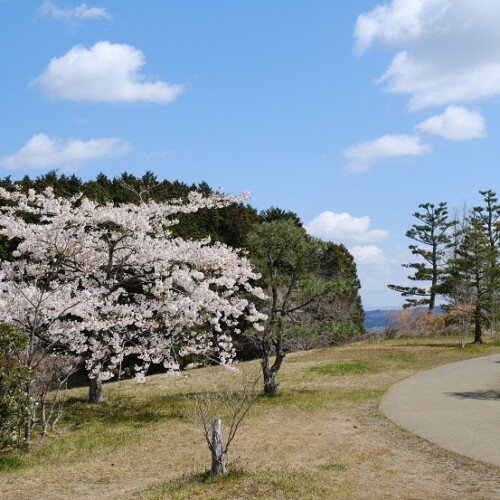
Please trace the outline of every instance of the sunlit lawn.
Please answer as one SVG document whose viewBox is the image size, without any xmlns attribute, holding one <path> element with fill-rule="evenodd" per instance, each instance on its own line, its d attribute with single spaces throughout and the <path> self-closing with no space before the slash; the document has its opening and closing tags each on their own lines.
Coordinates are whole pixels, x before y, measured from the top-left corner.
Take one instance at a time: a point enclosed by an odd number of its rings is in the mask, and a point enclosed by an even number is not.
<svg viewBox="0 0 500 500">
<path fill-rule="evenodd" d="M 8 499 L 109 498 L 447 498 L 443 484 L 454 485 L 464 495 L 484 480 L 487 471 L 498 477 L 498 470 L 446 452 L 399 429 L 378 412 L 379 399 L 392 384 L 419 371 L 445 363 L 497 352 L 500 348 L 493 343 L 459 349 L 456 337 L 364 341 L 340 347 L 291 354 L 286 357 L 280 377 L 280 393 L 274 397 L 259 397 L 230 450 L 231 473 L 224 479 L 214 479 L 204 473 L 210 466 L 207 446 L 201 433 L 189 415 L 192 402 L 189 396 L 213 391 L 223 381 L 239 389 L 241 377 L 236 373 L 216 367 L 193 370 L 179 376 L 159 375 L 148 377 L 146 384 L 124 381 L 106 385 L 106 401 L 99 406 L 85 403 L 86 389 L 74 389 L 69 392 L 64 418 L 51 436 L 29 456 L 11 455 L 0 460 L 0 497 Z M 242 364 L 246 372 L 258 372 L 258 362 Z M 461 483 L 462 469 L 468 473 L 468 482 Z"/>
</svg>

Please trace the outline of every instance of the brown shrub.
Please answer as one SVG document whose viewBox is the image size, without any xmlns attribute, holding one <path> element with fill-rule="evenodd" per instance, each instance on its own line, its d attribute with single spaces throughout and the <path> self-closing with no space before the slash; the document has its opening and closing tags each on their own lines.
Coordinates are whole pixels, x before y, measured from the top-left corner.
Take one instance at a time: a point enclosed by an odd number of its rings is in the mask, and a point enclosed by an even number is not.
<svg viewBox="0 0 500 500">
<path fill-rule="evenodd" d="M 445 332 L 446 326 L 445 316 L 442 314 L 437 314 L 431 311 L 425 310 L 417 310 L 409 308 L 399 311 L 389 313 L 389 324 L 393 325 L 386 331 L 386 336 L 390 338 L 433 335 Z"/>
</svg>

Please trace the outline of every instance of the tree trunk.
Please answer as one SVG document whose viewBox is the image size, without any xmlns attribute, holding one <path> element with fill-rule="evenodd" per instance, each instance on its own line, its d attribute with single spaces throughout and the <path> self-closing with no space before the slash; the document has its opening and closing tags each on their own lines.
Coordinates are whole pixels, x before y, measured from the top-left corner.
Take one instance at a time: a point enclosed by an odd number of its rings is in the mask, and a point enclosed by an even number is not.
<svg viewBox="0 0 500 500">
<path fill-rule="evenodd" d="M 276 395 L 279 385 L 276 381 L 277 374 L 281 367 L 285 354 L 285 353 L 282 347 L 281 335 L 275 343 L 276 356 L 273 365 L 270 367 L 271 344 L 268 342 L 263 344 L 263 354 L 261 363 L 263 372 L 264 388 L 264 394 L 269 395 Z"/>
<path fill-rule="evenodd" d="M 481 319 L 481 312 L 482 312 L 480 307 L 476 307 L 474 314 L 474 320 L 475 326 L 474 339 L 473 343 L 475 344 L 479 344 L 483 343 L 482 336 Z"/>
<path fill-rule="evenodd" d="M 35 411 L 35 407 L 32 407 L 30 411 L 29 415 L 26 416 L 24 423 L 24 445 L 25 451 L 29 453 L 31 450 L 31 440 L 32 430 L 36 416 Z M 32 388 L 33 386 L 33 380 L 29 380 L 25 385 L 24 389 L 26 394 L 30 396 L 32 402 L 34 398 L 32 393 L 34 392 Z"/>
<path fill-rule="evenodd" d="M 220 419 L 217 419 L 212 422 L 212 444 L 211 448 L 212 456 L 212 464 L 211 473 L 215 476 L 219 476 L 226 475 L 228 471 L 226 463 L 226 454 L 224 450 L 223 444 L 222 433 L 222 425 Z"/>
<path fill-rule="evenodd" d="M 89 402 L 94 404 L 102 402 L 104 399 L 103 384 L 101 380 L 97 377 L 89 379 Z"/>
<path fill-rule="evenodd" d="M 264 394 L 269 395 L 274 395 L 277 393 L 278 387 L 279 384 L 276 382 L 275 375 L 270 374 L 268 377 L 264 377 Z"/>
<path fill-rule="evenodd" d="M 482 331 L 480 322 L 475 322 L 475 326 L 474 339 L 473 343 L 476 344 L 481 344 L 483 343 L 482 336 Z"/>
<path fill-rule="evenodd" d="M 278 385 L 276 383 L 275 379 L 275 375 L 272 375 L 270 365 L 270 352 L 271 348 L 270 343 L 265 342 L 267 343 L 263 343 L 262 349 L 263 353 L 261 362 L 263 374 L 264 388 L 264 394 L 268 395 L 272 395 L 276 394 Z"/>
<path fill-rule="evenodd" d="M 24 441 L 25 451 L 29 453 L 31 450 L 31 433 L 33 422 L 33 418 L 31 414 L 26 418 L 26 420 L 24 426 Z"/>
</svg>

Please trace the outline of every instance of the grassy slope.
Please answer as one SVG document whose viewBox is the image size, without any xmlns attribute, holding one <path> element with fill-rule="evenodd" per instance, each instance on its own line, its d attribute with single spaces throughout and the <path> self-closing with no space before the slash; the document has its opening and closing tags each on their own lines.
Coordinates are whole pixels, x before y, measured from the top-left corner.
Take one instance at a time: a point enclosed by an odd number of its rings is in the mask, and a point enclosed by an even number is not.
<svg viewBox="0 0 500 500">
<path fill-rule="evenodd" d="M 468 459 L 439 448 L 397 428 L 378 412 L 378 404 L 383 393 L 394 383 L 418 371 L 461 359 L 498 352 L 498 347 L 491 344 L 457 349 L 454 339 L 440 338 L 367 341 L 336 348 L 291 354 L 286 358 L 281 376 L 280 394 L 273 398 L 260 398 L 247 418 L 230 451 L 233 472 L 223 480 L 209 480 L 201 474 L 209 465 L 209 455 L 202 436 L 186 414 L 190 404 L 184 395 L 209 391 L 223 378 L 230 383 L 238 383 L 236 374 L 217 368 L 199 369 L 180 377 L 152 376 L 141 387 L 130 381 L 106 385 L 108 399 L 103 405 L 93 406 L 84 403 L 84 390 L 71 391 L 64 420 L 52 436 L 17 468 L 9 469 L 6 461 L 0 475 L 0 497 L 6 499 L 189 498 L 395 498 L 500 498 L 500 469 Z"/>
</svg>

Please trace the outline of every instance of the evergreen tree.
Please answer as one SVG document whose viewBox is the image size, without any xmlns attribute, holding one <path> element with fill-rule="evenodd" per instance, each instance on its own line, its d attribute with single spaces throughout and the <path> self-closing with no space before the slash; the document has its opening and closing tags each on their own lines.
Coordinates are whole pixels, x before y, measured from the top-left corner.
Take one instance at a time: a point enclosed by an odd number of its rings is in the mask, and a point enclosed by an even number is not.
<svg viewBox="0 0 500 500">
<path fill-rule="evenodd" d="M 355 261 L 352 255 L 344 245 L 327 242 L 321 257 L 319 274 L 325 279 L 330 280 L 342 280 L 346 285 L 341 292 L 329 297 L 328 301 L 330 309 L 336 311 L 336 318 L 340 321 L 353 323 L 361 333 L 364 329 L 364 312 L 359 292 L 361 285 L 357 275 L 357 270 Z"/>
<path fill-rule="evenodd" d="M 287 351 L 287 345 L 291 338 L 299 334 L 329 335 L 338 340 L 358 334 L 362 331 L 362 313 L 358 291 L 359 286 L 352 260 L 347 257 L 345 248 L 323 242 L 308 235 L 302 227 L 298 227 L 294 218 L 280 218 L 267 222 L 261 222 L 250 234 L 248 240 L 251 260 L 262 276 L 260 284 L 270 298 L 262 304 L 261 310 L 269 316 L 262 331 L 256 332 L 255 337 L 262 354 L 262 365 L 264 380 L 264 393 L 275 394 L 278 387 L 276 379 Z"/>
<path fill-rule="evenodd" d="M 446 250 L 451 241 L 449 230 L 455 223 L 448 218 L 448 211 L 446 202 L 440 202 L 437 206 L 431 203 L 427 203 L 419 205 L 423 212 L 416 212 L 412 215 L 420 222 L 413 225 L 411 229 L 406 232 L 406 236 L 418 244 L 409 245 L 410 252 L 419 258 L 419 262 L 403 264 L 403 267 L 414 269 L 414 274 L 407 277 L 411 280 L 431 282 L 428 287 L 412 287 L 389 284 L 389 288 L 398 292 L 406 298 L 407 306 L 428 305 L 429 311 L 434 309 L 436 298 L 439 292 L 439 287 L 444 270 Z"/>
<path fill-rule="evenodd" d="M 467 225 L 462 229 L 455 252 L 455 257 L 450 259 L 448 268 L 449 280 L 447 287 L 456 303 L 462 303 L 462 307 L 468 304 L 473 307 L 474 329 L 474 343 L 482 343 L 482 325 L 488 297 L 488 273 L 491 254 L 487 236 L 484 231 L 477 212 L 474 208 L 467 220 Z"/>
<path fill-rule="evenodd" d="M 296 226 L 294 222 L 289 220 L 276 220 L 259 224 L 249 236 L 249 241 L 254 264 L 262 276 L 261 283 L 269 298 L 262 309 L 268 316 L 263 332 L 257 332 L 259 346 L 262 352 L 262 365 L 264 381 L 264 393 L 269 394 L 276 394 L 278 386 L 276 378 L 285 356 L 284 338 L 286 334 L 287 324 L 291 323 L 302 309 L 325 291 L 323 284 L 316 277 L 314 272 L 317 268 L 318 243 L 307 237 L 305 230 Z M 271 365 L 271 355 L 276 357 Z"/>
<path fill-rule="evenodd" d="M 456 307 L 471 308 L 474 324 L 474 343 L 482 343 L 482 328 L 484 324 L 494 326 L 497 313 L 496 304 L 500 282 L 500 269 L 499 265 L 500 251 L 499 245 L 500 237 L 500 207 L 497 203 L 496 194 L 490 190 L 479 192 L 483 195 L 485 206 L 475 206 L 466 217 L 462 228 L 458 230 L 454 238 L 453 257 L 449 259 L 445 287 L 452 302 Z"/>
<path fill-rule="evenodd" d="M 290 220 L 298 227 L 303 227 L 302 223 L 299 217 L 296 213 L 292 211 L 287 211 L 273 206 L 268 209 L 264 210 L 259 213 L 259 217 L 261 222 L 270 222 L 278 220 Z"/>
<path fill-rule="evenodd" d="M 490 189 L 485 191 L 480 191 L 484 201 L 484 207 L 477 207 L 476 209 L 488 239 L 490 248 L 491 256 L 489 264 L 488 277 L 490 281 L 488 286 L 489 290 L 489 316 L 488 321 L 490 328 L 495 328 L 495 322 L 497 314 L 497 310 L 496 305 L 498 297 L 500 274 L 499 262 L 500 242 L 500 206 L 495 192 Z"/>
</svg>

